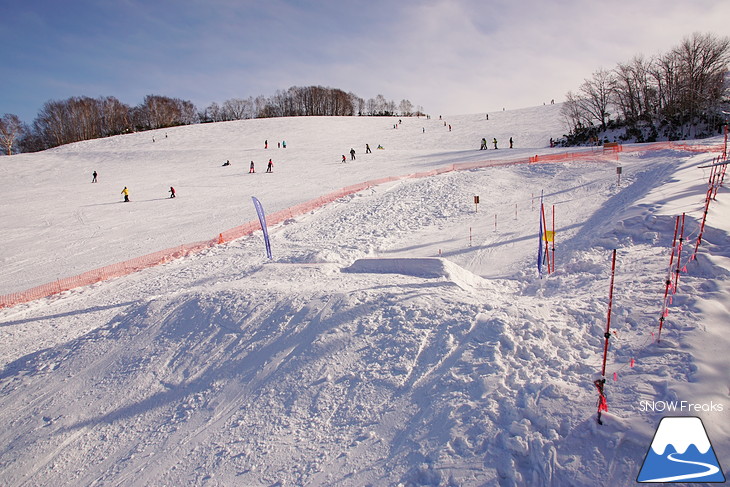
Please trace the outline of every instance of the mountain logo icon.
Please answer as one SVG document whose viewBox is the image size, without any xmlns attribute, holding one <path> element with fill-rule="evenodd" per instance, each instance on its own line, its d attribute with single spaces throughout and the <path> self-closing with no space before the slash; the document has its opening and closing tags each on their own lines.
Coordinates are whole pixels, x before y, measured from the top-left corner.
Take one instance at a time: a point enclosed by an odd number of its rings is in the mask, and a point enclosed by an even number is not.
<svg viewBox="0 0 730 487">
<path fill-rule="evenodd" d="M 637 478 L 637 482 L 662 482 L 666 483 L 685 482 L 722 483 L 726 480 L 701 419 L 697 417 L 664 417 L 660 422 Z"/>
</svg>

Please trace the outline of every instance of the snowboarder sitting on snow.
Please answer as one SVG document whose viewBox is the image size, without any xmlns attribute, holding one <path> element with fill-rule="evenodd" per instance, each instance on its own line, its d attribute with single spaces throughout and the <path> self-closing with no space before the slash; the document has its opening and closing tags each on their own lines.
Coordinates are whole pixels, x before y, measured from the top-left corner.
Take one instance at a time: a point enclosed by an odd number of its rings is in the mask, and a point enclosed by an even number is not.
<svg viewBox="0 0 730 487">
<path fill-rule="evenodd" d="M 121 193 L 122 194 L 124 195 L 124 202 L 129 202 L 129 191 L 127 187 L 125 186 Z"/>
<path fill-rule="evenodd" d="M 176 193 L 174 187 L 171 186 L 169 192 L 171 193 L 170 198 L 174 198 L 176 197 Z"/>
<path fill-rule="evenodd" d="M 231 164 L 228 159 L 222 166 L 230 166 Z"/>
<path fill-rule="evenodd" d="M 383 146 L 379 144 L 377 148 L 377 149 L 382 150 L 384 150 L 384 147 Z"/>
</svg>

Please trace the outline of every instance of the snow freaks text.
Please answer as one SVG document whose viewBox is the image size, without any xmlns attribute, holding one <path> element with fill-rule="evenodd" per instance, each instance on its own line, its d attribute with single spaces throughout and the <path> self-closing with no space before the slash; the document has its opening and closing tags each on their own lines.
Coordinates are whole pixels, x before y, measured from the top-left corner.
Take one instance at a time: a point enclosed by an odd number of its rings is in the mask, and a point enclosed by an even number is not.
<svg viewBox="0 0 730 487">
<path fill-rule="evenodd" d="M 686 412 L 690 413 L 695 412 L 724 412 L 724 404 L 711 402 L 709 403 L 694 403 L 687 401 L 649 401 L 643 400 L 639 402 L 639 410 L 642 412 L 652 411 L 650 412 Z"/>
</svg>

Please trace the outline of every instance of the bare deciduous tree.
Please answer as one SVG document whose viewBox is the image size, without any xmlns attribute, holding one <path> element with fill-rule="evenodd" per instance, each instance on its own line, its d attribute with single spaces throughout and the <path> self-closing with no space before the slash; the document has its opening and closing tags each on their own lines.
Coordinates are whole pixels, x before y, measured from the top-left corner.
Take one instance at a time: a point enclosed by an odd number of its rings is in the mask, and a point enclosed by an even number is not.
<svg viewBox="0 0 730 487">
<path fill-rule="evenodd" d="M 398 110 L 401 116 L 411 116 L 413 112 L 413 105 L 409 100 L 405 99 L 403 99 L 400 103 L 398 107 Z"/>
<path fill-rule="evenodd" d="M 610 72 L 602 69 L 593 73 L 592 78 L 584 81 L 580 88 L 580 92 L 582 96 L 581 103 L 584 110 L 594 119 L 599 123 L 602 129 L 606 129 L 606 124 L 609 118 L 609 107 L 614 90 L 614 78 Z"/>
<path fill-rule="evenodd" d="M 9 114 L 5 113 L 0 119 L 0 141 L 5 149 L 7 155 L 12 155 L 13 151 L 13 147 L 16 141 L 25 131 L 25 126 L 16 114 Z"/>
<path fill-rule="evenodd" d="M 566 95 L 566 100 L 561 107 L 560 112 L 564 121 L 569 128 L 571 133 L 583 127 L 585 123 L 585 112 L 582 106 L 582 102 L 579 96 L 569 91 Z"/>
<path fill-rule="evenodd" d="M 250 98 L 248 99 L 233 98 L 225 101 L 223 104 L 223 111 L 224 111 L 226 120 L 242 120 L 248 118 L 253 118 L 252 111 L 253 102 Z"/>
<path fill-rule="evenodd" d="M 179 99 L 156 95 L 147 95 L 144 99 L 143 103 L 138 107 L 136 124 L 143 129 L 155 129 L 195 123 L 197 120 L 197 112 L 194 105 L 191 102 Z"/>
<path fill-rule="evenodd" d="M 706 110 L 723 95 L 724 87 L 724 79 L 730 63 L 730 37 L 719 38 L 711 34 L 704 34 L 696 33 L 686 39 L 672 51 L 677 58 L 680 69 L 680 80 L 681 104 L 692 118 L 699 111 Z"/>
</svg>

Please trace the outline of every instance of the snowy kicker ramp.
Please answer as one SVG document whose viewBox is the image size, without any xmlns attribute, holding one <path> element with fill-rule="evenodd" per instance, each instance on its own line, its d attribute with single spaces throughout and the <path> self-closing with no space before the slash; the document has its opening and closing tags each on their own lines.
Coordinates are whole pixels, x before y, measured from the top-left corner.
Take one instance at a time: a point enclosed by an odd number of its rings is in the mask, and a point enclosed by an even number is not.
<svg viewBox="0 0 730 487">
<path fill-rule="evenodd" d="M 429 279 L 444 279 L 452 282 L 463 289 L 483 288 L 487 286 L 487 281 L 481 277 L 443 258 L 365 258 L 356 260 L 351 266 L 342 269 L 343 272 L 354 273 L 389 274 L 398 274 Z"/>
</svg>

